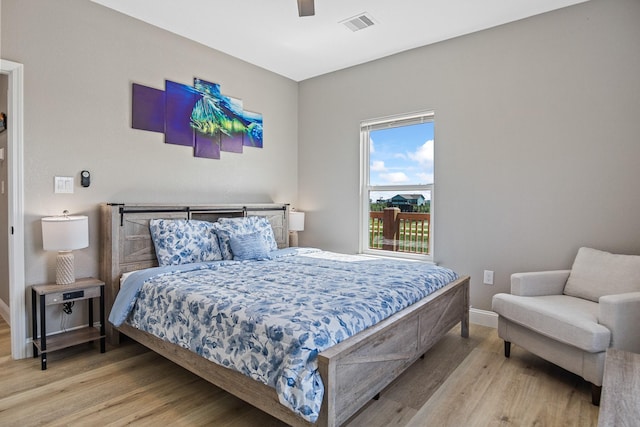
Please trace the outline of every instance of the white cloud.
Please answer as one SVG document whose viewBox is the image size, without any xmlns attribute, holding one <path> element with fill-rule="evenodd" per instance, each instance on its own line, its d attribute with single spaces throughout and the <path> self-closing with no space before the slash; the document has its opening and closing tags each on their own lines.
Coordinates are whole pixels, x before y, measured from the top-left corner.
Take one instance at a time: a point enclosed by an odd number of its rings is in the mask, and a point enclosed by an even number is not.
<svg viewBox="0 0 640 427">
<path fill-rule="evenodd" d="M 432 173 L 419 173 L 415 176 L 417 176 L 420 183 L 421 184 L 432 184 L 434 181 L 434 174 Z"/>
<path fill-rule="evenodd" d="M 418 148 L 416 152 L 412 153 L 408 153 L 409 158 L 421 164 L 432 163 L 434 158 L 433 152 L 434 150 L 434 140 L 428 140 L 422 145 Z"/>
<path fill-rule="evenodd" d="M 405 173 L 401 172 L 394 172 L 392 173 L 388 173 L 380 174 L 380 178 L 390 184 L 398 184 L 403 183 L 409 181 L 408 177 Z"/>
<path fill-rule="evenodd" d="M 373 161 L 371 165 L 370 170 L 374 172 L 383 172 L 387 170 L 385 166 L 384 161 Z"/>
<path fill-rule="evenodd" d="M 369 151 L 370 153 L 374 153 L 375 152 L 374 143 L 373 139 L 370 138 L 370 144 Z"/>
</svg>

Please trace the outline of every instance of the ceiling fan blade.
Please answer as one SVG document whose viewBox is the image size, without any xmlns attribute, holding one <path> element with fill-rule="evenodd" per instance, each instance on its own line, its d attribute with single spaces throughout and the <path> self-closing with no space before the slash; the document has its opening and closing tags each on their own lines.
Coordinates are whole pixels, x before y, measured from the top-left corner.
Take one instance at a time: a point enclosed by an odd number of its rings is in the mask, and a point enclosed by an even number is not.
<svg viewBox="0 0 640 427">
<path fill-rule="evenodd" d="M 299 15 L 301 17 L 307 16 L 311 16 L 315 15 L 314 0 L 297 0 L 298 5 Z"/>
</svg>

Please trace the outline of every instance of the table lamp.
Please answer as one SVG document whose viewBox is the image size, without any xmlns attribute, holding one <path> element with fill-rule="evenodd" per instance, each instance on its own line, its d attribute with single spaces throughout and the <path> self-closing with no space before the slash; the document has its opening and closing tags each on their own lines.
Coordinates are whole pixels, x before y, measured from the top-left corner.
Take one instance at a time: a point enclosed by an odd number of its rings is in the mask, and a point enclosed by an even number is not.
<svg viewBox="0 0 640 427">
<path fill-rule="evenodd" d="M 56 284 L 62 285 L 75 283 L 74 266 L 74 255 L 71 251 L 88 247 L 88 216 L 69 216 L 67 211 L 65 210 L 62 216 L 50 217 L 45 217 L 41 219 L 42 228 L 43 246 L 44 250 L 51 251 L 58 251 L 56 266 Z"/>
<path fill-rule="evenodd" d="M 304 222 L 305 216 L 304 212 L 294 211 L 289 212 L 289 247 L 298 247 L 298 231 L 304 231 Z"/>
</svg>

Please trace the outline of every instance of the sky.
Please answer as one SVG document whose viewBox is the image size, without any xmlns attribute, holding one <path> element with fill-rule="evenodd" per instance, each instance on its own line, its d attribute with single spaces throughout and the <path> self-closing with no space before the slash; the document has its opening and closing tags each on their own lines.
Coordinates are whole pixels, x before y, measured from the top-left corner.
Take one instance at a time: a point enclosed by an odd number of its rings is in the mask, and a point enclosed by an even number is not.
<svg viewBox="0 0 640 427">
<path fill-rule="evenodd" d="M 433 183 L 434 122 L 425 123 L 408 126 L 377 130 L 370 132 L 370 185 L 410 185 L 429 184 Z"/>
</svg>

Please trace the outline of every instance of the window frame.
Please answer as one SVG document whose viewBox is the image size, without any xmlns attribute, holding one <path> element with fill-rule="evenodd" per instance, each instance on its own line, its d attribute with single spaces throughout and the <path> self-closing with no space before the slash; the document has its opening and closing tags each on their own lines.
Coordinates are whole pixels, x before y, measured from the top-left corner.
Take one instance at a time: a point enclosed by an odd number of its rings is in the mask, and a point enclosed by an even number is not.
<svg viewBox="0 0 640 427">
<path fill-rule="evenodd" d="M 435 167 L 435 113 L 432 109 L 423 111 L 384 117 L 369 120 L 365 120 L 360 123 L 360 179 L 359 252 L 363 254 L 386 257 L 409 259 L 434 262 L 434 217 L 436 172 Z M 370 131 L 408 126 L 428 122 L 434 123 L 434 176 L 433 183 L 422 185 L 370 185 Z M 374 191 L 388 191 L 402 193 L 421 192 L 430 192 L 429 244 L 428 255 L 369 248 L 369 231 L 370 203 L 369 194 Z"/>
</svg>

